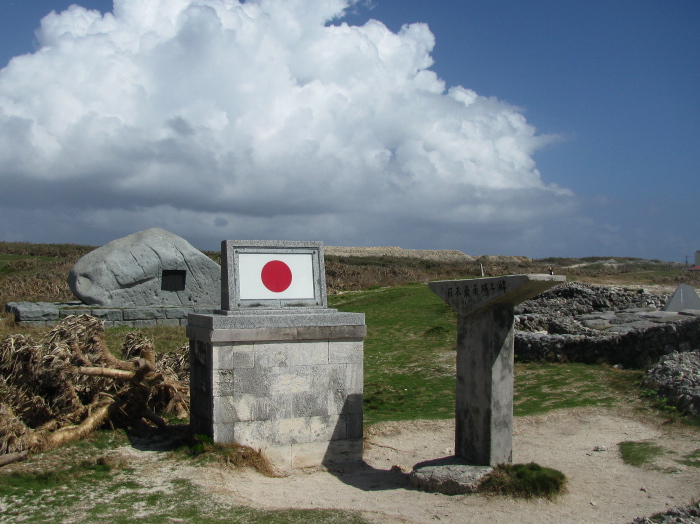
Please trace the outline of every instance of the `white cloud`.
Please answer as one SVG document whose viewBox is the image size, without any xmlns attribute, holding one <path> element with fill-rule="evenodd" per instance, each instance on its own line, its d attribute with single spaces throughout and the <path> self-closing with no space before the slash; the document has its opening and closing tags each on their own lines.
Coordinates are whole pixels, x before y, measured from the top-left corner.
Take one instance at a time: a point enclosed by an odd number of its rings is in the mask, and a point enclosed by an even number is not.
<svg viewBox="0 0 700 524">
<path fill-rule="evenodd" d="M 259 238 L 322 239 L 328 243 L 401 244 L 407 247 L 461 247 L 451 239 L 469 229 L 496 230 L 513 237 L 568 209 L 571 192 L 543 182 L 532 155 L 552 138 L 538 135 L 517 108 L 459 86 L 448 89 L 430 68 L 435 38 L 425 24 L 406 25 L 396 34 L 374 19 L 359 28 L 340 21 L 351 0 L 115 0 L 114 13 L 105 15 L 76 6 L 44 18 L 36 35 L 40 46 L 36 53 L 14 58 L 0 73 L 0 214 L 17 216 L 17 207 L 37 218 L 61 212 L 62 230 L 91 232 L 99 243 L 155 224 L 192 239 Z M 19 234 L 6 226 L 5 237 Z M 26 235 L 33 232 L 26 217 Z"/>
</svg>

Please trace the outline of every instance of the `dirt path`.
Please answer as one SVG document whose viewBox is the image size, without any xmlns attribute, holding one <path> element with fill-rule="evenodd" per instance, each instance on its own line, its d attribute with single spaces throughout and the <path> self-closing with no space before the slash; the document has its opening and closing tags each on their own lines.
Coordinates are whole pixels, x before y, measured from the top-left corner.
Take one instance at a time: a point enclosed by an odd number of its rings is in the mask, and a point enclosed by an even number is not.
<svg viewBox="0 0 700 524">
<path fill-rule="evenodd" d="M 223 502 L 263 508 L 331 508 L 362 511 L 369 519 L 384 523 L 423 523 L 437 521 L 449 523 L 512 522 L 532 523 L 585 522 L 626 523 L 639 516 L 648 516 L 675 506 L 683 505 L 700 496 L 700 468 L 681 465 L 676 459 L 700 448 L 700 433 L 661 425 L 653 421 L 638 421 L 634 413 L 596 409 L 558 410 L 543 416 L 515 418 L 514 462 L 534 462 L 561 470 L 569 479 L 569 492 L 555 501 L 523 501 L 477 495 L 448 496 L 412 490 L 401 470 L 408 472 L 418 462 L 451 454 L 453 443 L 453 421 L 393 422 L 372 426 L 365 455 L 366 466 L 346 471 L 327 472 L 318 470 L 298 472 L 287 478 L 267 478 L 251 471 L 233 471 L 211 466 L 200 470 L 194 482 Z M 643 469 L 623 464 L 616 444 L 629 440 L 651 440 L 668 451 L 653 467 Z M 596 446 L 604 447 L 607 451 L 593 451 Z"/>
</svg>

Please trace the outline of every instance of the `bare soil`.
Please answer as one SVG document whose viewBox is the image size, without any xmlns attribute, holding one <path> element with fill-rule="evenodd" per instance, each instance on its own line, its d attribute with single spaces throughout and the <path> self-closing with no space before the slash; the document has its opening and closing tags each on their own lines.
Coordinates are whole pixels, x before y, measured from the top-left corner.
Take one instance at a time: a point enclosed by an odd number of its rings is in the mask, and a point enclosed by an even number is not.
<svg viewBox="0 0 700 524">
<path fill-rule="evenodd" d="M 417 491 L 411 488 L 406 475 L 416 463 L 449 455 L 453 452 L 453 421 L 418 421 L 381 423 L 371 427 L 366 436 L 365 464 L 354 468 L 301 470 L 282 478 L 265 477 L 252 470 L 237 470 L 215 465 L 179 470 L 221 503 L 269 509 L 296 508 L 358 510 L 370 521 L 385 523 L 423 523 L 437 521 L 456 524 L 490 522 L 549 523 L 553 522 L 624 523 L 697 500 L 700 495 L 700 468 L 680 464 L 677 459 L 700 448 L 700 434 L 694 429 L 662 424 L 662 419 L 651 419 L 631 409 L 590 409 L 556 410 L 541 416 L 515 418 L 514 462 L 533 462 L 562 471 L 568 478 L 568 492 L 554 500 L 524 500 L 471 494 L 452 496 Z M 617 444 L 623 441 L 650 441 L 664 448 L 665 453 L 649 466 L 642 468 L 623 464 Z M 138 474 L 159 476 L 161 468 L 146 468 Z"/>
</svg>

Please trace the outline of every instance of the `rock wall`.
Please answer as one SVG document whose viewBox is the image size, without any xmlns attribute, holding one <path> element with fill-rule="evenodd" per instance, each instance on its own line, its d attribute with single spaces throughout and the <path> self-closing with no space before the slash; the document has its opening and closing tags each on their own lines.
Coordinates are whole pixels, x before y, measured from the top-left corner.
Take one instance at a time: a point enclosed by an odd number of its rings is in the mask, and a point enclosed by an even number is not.
<svg viewBox="0 0 700 524">
<path fill-rule="evenodd" d="M 661 356 L 677 351 L 688 351 L 700 347 L 700 311 L 696 316 L 684 315 L 677 315 L 678 319 L 631 329 L 623 334 L 619 332 L 590 334 L 551 333 L 515 331 L 515 356 L 518 361 L 537 361 L 599 363 L 620 364 L 625 367 L 644 368 L 658 361 Z"/>
<path fill-rule="evenodd" d="M 578 362 L 620 364 L 626 367 L 650 367 L 662 356 L 677 351 L 689 351 L 700 347 L 700 310 L 686 310 L 679 313 L 658 311 L 666 302 L 669 296 L 648 294 L 641 291 L 569 282 L 540 295 L 535 299 L 523 303 L 516 309 L 515 330 L 515 356 L 519 361 L 574 361 Z"/>
<path fill-rule="evenodd" d="M 674 405 L 684 413 L 695 416 L 700 416 L 700 350 L 684 352 L 676 352 L 665 356 L 653 367 L 649 370 L 646 384 L 657 390 L 660 396 L 666 399 L 670 404 Z"/>
</svg>

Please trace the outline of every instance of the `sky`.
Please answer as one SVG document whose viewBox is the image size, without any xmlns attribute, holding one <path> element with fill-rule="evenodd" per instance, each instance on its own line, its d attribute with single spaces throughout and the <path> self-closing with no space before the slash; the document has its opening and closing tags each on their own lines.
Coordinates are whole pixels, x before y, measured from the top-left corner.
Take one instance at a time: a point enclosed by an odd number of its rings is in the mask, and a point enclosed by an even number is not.
<svg viewBox="0 0 700 524">
<path fill-rule="evenodd" d="M 580 256 L 628 256 L 684 262 L 700 249 L 698 159 L 700 128 L 700 3 L 695 0 L 527 0 L 131 0 L 0 0 L 0 240 L 98 245 L 150 227 L 163 227 L 201 249 L 218 249 L 222 240 L 322 240 L 326 245 L 395 246 L 412 249 L 457 249 L 471 255 Z"/>
</svg>

